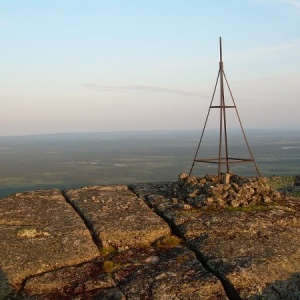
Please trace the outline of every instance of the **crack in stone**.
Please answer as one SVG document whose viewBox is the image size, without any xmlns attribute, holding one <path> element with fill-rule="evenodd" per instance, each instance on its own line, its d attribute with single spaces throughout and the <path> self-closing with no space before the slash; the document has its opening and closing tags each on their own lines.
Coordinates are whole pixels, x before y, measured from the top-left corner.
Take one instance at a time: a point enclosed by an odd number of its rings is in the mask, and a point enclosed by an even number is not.
<svg viewBox="0 0 300 300">
<path fill-rule="evenodd" d="M 185 241 L 186 244 L 191 251 L 195 254 L 197 259 L 203 266 L 206 270 L 217 278 L 221 283 L 227 296 L 230 300 L 241 300 L 232 283 L 225 279 L 216 272 L 209 267 L 204 258 L 199 251 L 189 244 L 185 237 L 181 235 L 175 224 L 166 218 L 165 218 L 163 214 L 157 210 L 154 206 L 151 206 L 150 202 L 146 201 L 147 197 L 147 195 L 145 196 L 141 195 L 133 190 L 135 189 L 131 187 L 129 187 L 131 191 L 137 195 L 137 196 L 142 198 L 144 201 L 149 207 L 151 209 L 161 218 L 168 224 L 173 234 Z"/>
<path fill-rule="evenodd" d="M 97 247 L 99 251 L 100 252 L 103 247 L 102 242 L 98 235 L 95 231 L 92 224 L 89 221 L 80 210 L 80 209 L 75 206 L 70 200 L 65 191 L 61 191 L 62 194 L 66 201 L 75 211 L 83 221 L 86 227 L 89 231 L 91 236 L 94 243 Z"/>
<path fill-rule="evenodd" d="M 169 220 L 161 213 L 146 200 L 144 196 L 139 195 L 134 189 L 128 186 L 129 190 L 131 190 L 137 197 L 142 198 L 149 208 L 153 210 L 156 214 L 166 222 L 170 228 L 173 234 L 184 240 L 189 249 L 195 254 L 197 259 L 209 273 L 213 274 L 221 283 L 227 296 L 231 300 L 239 300 L 241 299 L 238 295 L 233 286 L 229 281 L 223 278 L 213 270 L 209 266 L 199 251 L 189 244 L 184 237 L 180 233 L 177 228 L 175 224 Z M 71 202 L 69 198 L 64 191 L 60 191 L 68 204 L 70 204 L 83 221 L 85 225 L 88 229 L 95 244 L 99 248 L 99 252 L 102 247 L 102 242 L 97 234 L 94 230 L 92 224 L 87 220 L 82 212 Z M 26 281 L 33 277 L 28 277 L 30 278 L 26 278 L 22 284 L 23 288 L 25 287 Z M 122 291 L 116 283 L 115 287 Z M 126 299 L 127 299 L 126 294 L 122 293 Z"/>
<path fill-rule="evenodd" d="M 69 287 L 72 288 L 67 292 L 71 292 L 70 296 L 79 296 L 84 298 L 81 299 L 85 299 L 84 297 L 88 297 L 87 299 L 91 299 L 89 297 L 93 294 L 99 290 L 103 291 L 107 290 L 114 289 L 118 290 L 122 295 L 122 299 L 123 299 L 127 300 L 127 296 L 125 295 L 120 287 L 117 283 L 111 275 L 111 277 L 112 284 L 110 287 L 100 288 L 100 289 L 97 287 L 94 289 L 86 291 L 85 288 L 86 282 L 78 282 L 77 281 L 78 285 L 75 284 L 73 287 Z M 23 279 L 23 280 L 18 291 L 16 291 L 14 297 L 20 298 L 21 299 L 25 299 L 24 296 L 27 296 L 28 291 L 26 291 L 26 285 L 29 280 L 45 275 L 50 274 L 54 272 L 67 270 L 70 268 L 79 268 L 85 265 L 86 264 L 93 262 L 93 260 L 87 262 L 83 262 L 79 264 L 61 266 L 61 267 L 51 270 L 31 275 L 30 275 Z M 61 295 L 59 291 L 50 291 L 56 295 L 57 299 L 60 299 Z M 83 286 L 81 291 L 77 290 L 75 293 L 75 291 L 79 286 Z"/>
<path fill-rule="evenodd" d="M 25 286 L 26 286 L 27 281 L 43 275 L 58 271 L 60 271 L 68 268 L 75 267 L 75 268 L 78 267 L 82 266 L 88 262 L 83 262 L 78 264 L 72 265 L 67 265 L 63 266 L 53 269 L 38 273 L 26 276 L 22 281 L 20 285 L 20 287 L 18 291 L 17 292 L 16 296 L 23 296 Z"/>
</svg>

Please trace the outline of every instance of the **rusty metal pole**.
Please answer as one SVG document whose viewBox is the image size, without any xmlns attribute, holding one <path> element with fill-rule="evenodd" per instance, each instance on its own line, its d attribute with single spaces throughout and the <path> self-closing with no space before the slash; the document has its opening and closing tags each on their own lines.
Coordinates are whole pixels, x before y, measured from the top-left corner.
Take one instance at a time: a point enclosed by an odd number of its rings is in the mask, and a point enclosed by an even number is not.
<svg viewBox="0 0 300 300">
<path fill-rule="evenodd" d="M 223 103 L 224 99 L 223 80 L 223 70 L 222 53 L 222 49 L 221 36 L 220 38 L 220 45 L 219 43 L 220 49 L 220 60 L 219 64 L 220 82 L 220 115 L 219 134 L 219 147 L 218 166 L 218 181 L 220 182 L 221 162 L 222 154 L 222 150 L 223 130 Z"/>
<path fill-rule="evenodd" d="M 236 105 L 233 95 L 227 80 L 225 73 L 224 72 L 224 77 L 229 91 L 230 93 L 231 98 L 234 105 L 234 106 L 238 119 L 242 132 L 246 145 L 248 149 L 248 151 L 251 157 L 251 161 L 253 161 L 258 177 L 261 177 L 261 175 L 253 155 L 249 144 L 243 127 L 238 111 Z"/>
<path fill-rule="evenodd" d="M 224 72 L 222 54 L 222 40 L 220 36 L 219 40 L 220 48 L 220 60 L 219 64 L 220 82 L 220 124 L 219 143 L 219 147 L 218 168 L 218 180 L 220 183 L 221 175 L 222 156 L 223 130 L 224 132 L 225 156 L 226 170 L 228 174 L 229 172 L 228 151 L 227 131 L 226 116 L 225 96 L 224 93 Z"/>
<path fill-rule="evenodd" d="M 225 150 L 226 168 L 227 173 L 229 173 L 229 165 L 228 148 L 227 131 L 226 112 L 225 98 L 224 91 L 224 78 L 225 74 L 224 71 L 224 67 L 222 57 L 222 40 L 220 36 L 220 47 L 221 57 L 221 69 L 220 71 L 222 75 L 221 83 L 222 87 L 222 106 L 223 116 L 224 134 Z"/>
<path fill-rule="evenodd" d="M 201 145 L 204 134 L 204 132 L 206 128 L 210 112 L 215 95 L 219 78 L 220 76 L 220 71 L 219 71 L 217 77 L 216 82 L 215 84 L 213 93 L 210 104 L 206 118 L 203 129 L 201 135 L 196 152 L 194 158 L 192 165 L 189 172 L 189 176 L 191 176 L 194 167 L 195 161 L 196 163 L 198 153 Z"/>
</svg>

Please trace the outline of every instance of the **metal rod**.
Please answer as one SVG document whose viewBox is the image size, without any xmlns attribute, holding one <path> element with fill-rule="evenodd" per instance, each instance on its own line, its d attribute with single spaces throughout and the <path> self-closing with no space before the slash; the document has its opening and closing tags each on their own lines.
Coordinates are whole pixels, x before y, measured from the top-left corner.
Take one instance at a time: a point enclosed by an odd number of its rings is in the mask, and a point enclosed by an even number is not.
<svg viewBox="0 0 300 300">
<path fill-rule="evenodd" d="M 219 106 L 211 106 L 211 108 L 234 108 L 237 106 L 231 105 L 227 105 L 223 106 L 222 104 L 222 106 L 218 105 Z"/>
<path fill-rule="evenodd" d="M 223 115 L 224 136 L 225 149 L 226 161 L 228 162 L 228 149 L 227 132 L 226 113 L 226 108 L 225 110 L 226 105 L 225 104 L 224 85 L 223 80 L 224 72 L 224 68 L 223 61 L 221 61 L 220 64 L 221 82 L 220 80 L 221 86 L 221 102 L 222 100 L 221 108 Z M 220 57 L 222 60 L 222 41 L 220 36 L 220 50 L 221 52 Z M 229 172 L 229 165 L 227 164 L 226 168 L 227 172 L 228 174 Z M 220 174 L 218 174 L 218 177 L 220 177 Z"/>
<path fill-rule="evenodd" d="M 219 156 L 218 175 L 218 181 L 220 182 L 221 163 L 222 151 L 222 143 L 223 135 L 222 137 L 223 131 L 223 112 L 224 100 L 223 81 L 223 71 L 222 52 L 222 41 L 220 36 L 219 40 L 220 48 L 220 60 L 219 64 L 220 84 L 220 116 L 219 135 Z"/>
<path fill-rule="evenodd" d="M 253 160 L 241 160 L 237 161 L 225 161 L 220 163 L 220 164 L 233 164 L 242 163 L 253 162 Z M 218 161 L 202 160 L 195 160 L 198 162 L 210 163 L 215 164 L 219 164 L 219 163 Z"/>
<path fill-rule="evenodd" d="M 251 150 L 243 127 L 242 124 L 238 111 L 236 107 L 235 100 L 234 101 L 233 95 L 229 86 L 225 73 L 224 72 L 224 77 L 229 91 L 231 96 L 231 98 L 234 104 L 236 112 L 239 122 L 244 138 L 249 152 L 255 166 L 256 171 L 258 175 L 258 177 L 261 177 L 261 175 L 255 160 Z"/>
<path fill-rule="evenodd" d="M 206 128 L 207 123 L 210 111 L 215 94 L 219 78 L 220 74 L 220 72 L 218 72 L 218 74 L 217 79 L 215 84 L 213 93 L 210 104 L 206 118 L 204 125 L 198 145 L 193 162 L 189 173 L 189 177 L 191 175 L 198 153 L 203 138 L 204 132 Z"/>
</svg>

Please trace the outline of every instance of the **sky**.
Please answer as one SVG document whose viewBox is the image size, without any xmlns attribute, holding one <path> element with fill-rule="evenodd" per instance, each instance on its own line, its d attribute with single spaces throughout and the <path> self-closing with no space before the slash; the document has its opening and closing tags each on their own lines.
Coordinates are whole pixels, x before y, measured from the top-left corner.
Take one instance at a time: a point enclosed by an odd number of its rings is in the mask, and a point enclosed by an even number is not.
<svg viewBox="0 0 300 300">
<path fill-rule="evenodd" d="M 219 37 L 222 37 L 222 47 L 224 70 L 244 128 L 300 128 L 300 0 L 131 0 L 0 0 L 0 37 L 1 41 L 0 72 L 0 136 L 6 136 L 74 132 L 101 132 L 106 131 L 202 129 L 212 97 L 219 69 Z M 214 111 L 208 116 L 212 127 L 217 118 Z M 230 94 L 225 90 L 225 103 L 231 102 Z M 219 101 L 218 87 L 213 101 Z"/>
</svg>

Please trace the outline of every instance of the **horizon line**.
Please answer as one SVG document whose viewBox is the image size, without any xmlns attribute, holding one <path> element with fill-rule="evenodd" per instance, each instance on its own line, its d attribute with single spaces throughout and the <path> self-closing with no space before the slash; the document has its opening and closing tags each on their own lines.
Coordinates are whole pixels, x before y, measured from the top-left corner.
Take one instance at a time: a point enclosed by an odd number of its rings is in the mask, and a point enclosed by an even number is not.
<svg viewBox="0 0 300 300">
<path fill-rule="evenodd" d="M 166 132 L 180 132 L 193 131 L 197 131 L 201 132 L 203 128 L 190 128 L 188 129 L 141 129 L 115 130 L 93 131 L 70 131 L 60 132 L 40 133 L 18 134 L 4 135 L 0 135 L 0 138 L 27 137 L 40 136 L 63 135 L 96 134 L 111 134 L 118 133 L 116 134 L 136 133 Z M 243 130 L 247 131 L 251 130 L 260 131 L 275 131 L 282 132 L 291 131 L 295 132 L 300 131 L 300 129 L 292 127 L 284 127 L 286 128 L 278 127 L 263 127 L 265 128 L 259 127 L 249 127 Z M 218 126 L 213 128 L 207 128 L 204 130 L 219 130 Z M 240 130 L 240 127 L 236 127 L 234 128 L 229 128 L 229 130 Z"/>
</svg>

